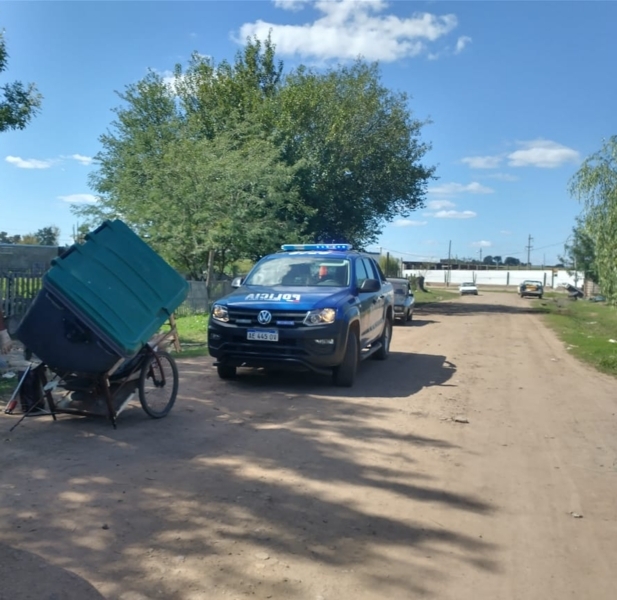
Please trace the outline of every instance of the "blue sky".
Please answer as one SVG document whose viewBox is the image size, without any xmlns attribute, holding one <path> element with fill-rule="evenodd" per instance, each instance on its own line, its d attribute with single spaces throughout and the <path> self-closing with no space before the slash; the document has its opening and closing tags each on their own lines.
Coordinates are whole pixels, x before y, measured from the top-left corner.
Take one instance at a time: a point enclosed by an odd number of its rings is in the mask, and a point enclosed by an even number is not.
<svg viewBox="0 0 617 600">
<path fill-rule="evenodd" d="M 454 256 L 496 255 L 526 257 L 527 235 L 533 235 L 533 262 L 556 261 L 580 208 L 567 192 L 568 182 L 583 158 L 599 149 L 604 139 L 617 132 L 617 80 L 614 76 L 614 61 L 617 54 L 617 2 L 427 2 L 263 0 L 214 2 L 5 2 L 0 5 L 0 27 L 4 28 L 10 56 L 9 70 L 0 75 L 0 84 L 17 79 L 35 83 L 44 96 L 42 111 L 25 130 L 0 134 L 0 230 L 24 234 L 54 223 L 61 229 L 61 241 L 69 244 L 76 220 L 70 209 L 73 203 L 93 200 L 88 180 L 99 145 L 98 138 L 113 120 L 112 109 L 120 104 L 115 92 L 145 76 L 149 67 L 163 73 L 186 61 L 194 50 L 218 60 L 232 59 L 246 35 L 265 35 L 271 28 L 279 55 L 289 70 L 300 64 L 325 65 L 347 61 L 359 54 L 381 63 L 384 85 L 411 95 L 410 107 L 417 118 L 433 120 L 423 130 L 423 139 L 433 145 L 424 162 L 436 165 L 439 179 L 431 184 L 426 207 L 385 227 L 379 246 L 409 260 L 446 256 L 450 240 Z"/>
</svg>

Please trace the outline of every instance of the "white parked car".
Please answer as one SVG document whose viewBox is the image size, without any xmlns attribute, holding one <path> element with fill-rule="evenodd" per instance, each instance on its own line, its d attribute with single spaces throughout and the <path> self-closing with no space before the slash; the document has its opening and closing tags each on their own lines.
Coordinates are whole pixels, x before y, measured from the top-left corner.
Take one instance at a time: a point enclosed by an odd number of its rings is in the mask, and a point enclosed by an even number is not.
<svg viewBox="0 0 617 600">
<path fill-rule="evenodd" d="M 473 282 L 465 282 L 459 285 L 459 292 L 461 296 L 466 295 L 478 295 L 478 290 L 477 285 Z"/>
</svg>

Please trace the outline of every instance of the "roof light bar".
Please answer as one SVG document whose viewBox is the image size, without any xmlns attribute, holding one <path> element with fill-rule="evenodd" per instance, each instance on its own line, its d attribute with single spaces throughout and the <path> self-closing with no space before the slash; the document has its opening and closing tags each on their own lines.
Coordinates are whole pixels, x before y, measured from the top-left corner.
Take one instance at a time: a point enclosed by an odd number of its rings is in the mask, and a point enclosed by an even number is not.
<svg viewBox="0 0 617 600">
<path fill-rule="evenodd" d="M 349 251 L 354 247 L 350 244 L 285 244 L 280 247 L 284 251 L 326 251 L 330 250 L 345 251 Z"/>
</svg>

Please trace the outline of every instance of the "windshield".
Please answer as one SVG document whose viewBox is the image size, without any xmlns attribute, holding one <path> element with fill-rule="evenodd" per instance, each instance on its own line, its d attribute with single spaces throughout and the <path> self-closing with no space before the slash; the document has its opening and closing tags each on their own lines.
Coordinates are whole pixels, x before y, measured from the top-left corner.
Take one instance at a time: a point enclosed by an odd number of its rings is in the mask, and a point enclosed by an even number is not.
<svg viewBox="0 0 617 600">
<path fill-rule="evenodd" d="M 408 291 L 408 287 L 406 284 L 402 283 L 395 283 L 391 284 L 393 285 L 395 295 L 400 295 L 404 296 L 407 295 Z"/>
<path fill-rule="evenodd" d="M 327 257 L 281 255 L 259 263 L 249 275 L 244 283 L 246 285 L 301 287 L 313 286 L 336 287 L 345 287 L 349 285 L 349 260 Z"/>
<path fill-rule="evenodd" d="M 538 281 L 528 280 L 524 282 L 524 285 L 532 285 L 541 286 L 542 284 L 542 282 Z"/>
<path fill-rule="evenodd" d="M 476 284 L 472 282 L 462 283 L 463 288 L 464 287 L 474 287 L 475 285 Z"/>
</svg>

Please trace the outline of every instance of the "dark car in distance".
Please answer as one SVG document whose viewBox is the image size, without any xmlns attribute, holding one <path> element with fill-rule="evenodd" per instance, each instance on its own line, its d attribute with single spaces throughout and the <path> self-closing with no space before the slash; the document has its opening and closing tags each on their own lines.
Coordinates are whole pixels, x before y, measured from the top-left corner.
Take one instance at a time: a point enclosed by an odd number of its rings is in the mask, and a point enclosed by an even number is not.
<svg viewBox="0 0 617 600">
<path fill-rule="evenodd" d="M 388 278 L 388 281 L 392 284 L 394 291 L 394 316 L 395 320 L 405 323 L 412 321 L 415 303 L 415 299 L 409 280 L 405 278 Z"/>
</svg>

